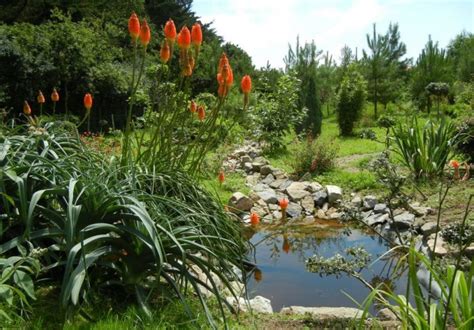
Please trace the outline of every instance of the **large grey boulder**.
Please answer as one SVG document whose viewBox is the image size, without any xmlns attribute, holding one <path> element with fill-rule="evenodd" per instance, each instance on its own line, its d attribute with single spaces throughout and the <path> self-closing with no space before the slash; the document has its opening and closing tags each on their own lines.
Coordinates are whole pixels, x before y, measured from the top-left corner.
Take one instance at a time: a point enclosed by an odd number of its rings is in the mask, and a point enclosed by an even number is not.
<svg viewBox="0 0 474 330">
<path fill-rule="evenodd" d="M 293 182 L 286 188 L 286 192 L 292 201 L 298 201 L 302 199 L 310 194 L 307 190 L 305 190 L 307 186 L 307 183 L 303 182 Z"/>
<path fill-rule="evenodd" d="M 427 222 L 421 226 L 420 230 L 423 235 L 424 236 L 428 236 L 436 232 L 438 225 L 437 227 L 437 222 Z"/>
<path fill-rule="evenodd" d="M 374 213 L 378 214 L 383 213 L 388 213 L 389 211 L 389 210 L 386 204 L 382 203 L 377 203 L 379 204 L 375 204 L 375 206 L 373 208 Z"/>
<path fill-rule="evenodd" d="M 273 311 L 270 300 L 261 296 L 256 296 L 254 299 L 247 300 L 242 297 L 234 298 L 236 297 L 227 297 L 226 299 L 229 304 L 233 306 L 236 310 L 244 312 L 248 312 L 250 309 L 254 312 L 261 313 L 273 313 Z"/>
<path fill-rule="evenodd" d="M 232 212 L 237 213 L 248 211 L 252 208 L 253 204 L 254 203 L 252 199 L 240 192 L 235 192 L 231 197 L 228 203 L 229 207 Z"/>
<path fill-rule="evenodd" d="M 262 183 L 269 185 L 274 181 L 275 181 L 275 178 L 274 177 L 271 173 L 267 175 L 262 181 Z"/>
<path fill-rule="evenodd" d="M 301 216 L 302 211 L 302 207 L 298 204 L 293 202 L 290 202 L 286 210 L 287 215 L 293 218 L 297 218 Z"/>
<path fill-rule="evenodd" d="M 382 213 L 376 214 L 374 213 L 363 219 L 363 220 L 367 225 L 372 226 L 376 226 L 380 224 L 384 224 L 388 221 L 389 217 L 389 215 L 387 214 L 380 214 Z"/>
<path fill-rule="evenodd" d="M 319 320 L 336 319 L 354 319 L 362 317 L 363 311 L 357 308 L 343 307 L 314 307 L 292 306 L 289 307 L 285 307 L 281 309 L 280 313 L 287 315 L 302 315 L 309 314 L 315 318 Z"/>
<path fill-rule="evenodd" d="M 328 202 L 332 204 L 338 200 L 342 199 L 342 190 L 340 187 L 333 185 L 326 185 L 326 189 L 328 197 Z"/>
<path fill-rule="evenodd" d="M 264 176 L 266 176 L 271 173 L 272 173 L 273 169 L 270 165 L 264 165 L 260 167 L 260 174 Z"/>
<path fill-rule="evenodd" d="M 257 193 L 262 200 L 266 202 L 264 203 L 271 204 L 277 204 L 278 202 L 277 196 L 274 190 L 272 189 L 268 189 L 266 190 L 265 190 L 257 192 Z"/>
<path fill-rule="evenodd" d="M 315 204 L 315 203 L 312 196 L 311 195 L 307 195 L 300 201 L 301 205 L 306 212 L 312 213 L 314 212 Z"/>
<path fill-rule="evenodd" d="M 312 194 L 313 199 L 316 205 L 316 206 L 321 207 L 326 203 L 328 199 L 328 195 L 326 191 L 326 190 L 322 189 L 324 190 L 320 190 Z"/>
<path fill-rule="evenodd" d="M 410 228 L 413 224 L 415 220 L 415 215 L 405 211 L 405 212 L 395 216 L 392 223 L 391 222 L 391 227 L 401 229 L 405 229 Z"/>
<path fill-rule="evenodd" d="M 374 209 L 374 208 L 377 203 L 378 202 L 376 197 L 372 195 L 368 195 L 363 198 L 363 208 L 366 210 L 370 210 Z"/>
</svg>

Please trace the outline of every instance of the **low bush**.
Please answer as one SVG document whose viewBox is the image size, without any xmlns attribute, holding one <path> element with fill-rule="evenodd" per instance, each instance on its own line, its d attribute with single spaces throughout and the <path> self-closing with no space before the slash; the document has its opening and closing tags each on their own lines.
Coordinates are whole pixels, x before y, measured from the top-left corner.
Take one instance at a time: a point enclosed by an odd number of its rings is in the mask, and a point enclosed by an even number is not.
<svg viewBox="0 0 474 330">
<path fill-rule="evenodd" d="M 360 73 L 354 70 L 350 70 L 342 81 L 337 98 L 336 110 L 340 133 L 341 135 L 346 136 L 351 135 L 356 121 L 360 119 L 362 111 L 366 98 L 367 93 L 366 88 L 366 82 Z"/>
<path fill-rule="evenodd" d="M 297 143 L 294 149 L 294 153 L 292 159 L 292 164 L 293 172 L 298 175 L 302 175 L 308 172 L 312 174 L 321 174 L 334 168 L 335 164 L 335 159 L 338 152 L 338 146 L 334 143 L 328 143 L 328 141 L 319 138 L 315 140 L 309 136 L 303 142 L 297 139 Z"/>
</svg>

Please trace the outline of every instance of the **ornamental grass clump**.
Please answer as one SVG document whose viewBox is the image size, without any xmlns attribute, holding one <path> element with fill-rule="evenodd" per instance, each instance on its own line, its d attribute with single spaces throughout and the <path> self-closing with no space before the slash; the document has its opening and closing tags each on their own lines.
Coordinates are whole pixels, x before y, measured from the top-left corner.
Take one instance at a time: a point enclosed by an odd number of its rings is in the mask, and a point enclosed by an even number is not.
<svg viewBox="0 0 474 330">
<path fill-rule="evenodd" d="M 393 138 L 396 147 L 394 151 L 399 154 L 404 165 L 408 168 L 415 179 L 438 177 L 441 176 L 446 165 L 455 151 L 456 131 L 455 125 L 444 118 L 438 123 L 429 120 L 423 125 L 419 123 L 415 116 L 409 124 L 399 124 L 393 127 Z"/>
</svg>

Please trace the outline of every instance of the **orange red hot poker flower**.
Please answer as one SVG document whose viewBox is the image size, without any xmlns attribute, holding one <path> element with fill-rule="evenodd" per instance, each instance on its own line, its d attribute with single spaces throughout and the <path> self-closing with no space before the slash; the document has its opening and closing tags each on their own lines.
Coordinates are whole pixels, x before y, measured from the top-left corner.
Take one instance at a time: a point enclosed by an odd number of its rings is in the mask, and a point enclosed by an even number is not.
<svg viewBox="0 0 474 330">
<path fill-rule="evenodd" d="M 225 180 L 225 175 L 223 170 L 220 170 L 219 174 L 218 175 L 218 180 L 220 183 L 221 185 Z"/>
<path fill-rule="evenodd" d="M 197 109 L 197 111 L 198 119 L 202 122 L 205 118 L 205 110 L 203 106 L 199 106 Z"/>
<path fill-rule="evenodd" d="M 260 218 L 258 214 L 254 212 L 252 212 L 250 216 L 250 221 L 252 225 L 258 225 L 260 221 Z"/>
<path fill-rule="evenodd" d="M 40 91 L 38 92 L 37 101 L 40 105 L 41 104 L 45 103 L 45 98 L 42 92 Z"/>
<path fill-rule="evenodd" d="M 140 31 L 140 40 L 143 46 L 146 48 L 149 43 L 151 38 L 151 33 L 149 25 L 148 26 L 147 22 L 145 18 L 142 22 L 141 28 Z"/>
<path fill-rule="evenodd" d="M 86 111 L 90 111 L 92 107 L 93 102 L 92 95 L 90 93 L 86 93 L 84 97 L 83 103 L 84 101 L 84 107 L 88 110 Z"/>
<path fill-rule="evenodd" d="M 128 27 L 130 35 L 135 42 L 138 38 L 140 34 L 140 23 L 138 17 L 135 12 L 132 12 L 128 22 Z"/>
<path fill-rule="evenodd" d="M 162 45 L 160 51 L 160 56 L 161 60 L 165 63 L 167 63 L 170 58 L 171 52 L 167 39 L 165 39 L 164 41 L 163 39 Z"/>
<path fill-rule="evenodd" d="M 177 33 L 175 25 L 172 19 L 169 19 L 166 23 L 164 27 L 164 33 L 166 38 L 170 43 L 174 43 L 175 39 L 176 39 Z"/>
<path fill-rule="evenodd" d="M 191 34 L 189 30 L 185 25 L 180 31 L 177 37 L 177 41 L 178 45 L 181 49 L 187 49 L 190 47 L 191 41 Z"/>
<path fill-rule="evenodd" d="M 59 95 L 56 89 L 57 88 L 54 88 L 52 93 L 51 96 L 51 100 L 54 102 L 58 102 L 59 100 Z"/>
<path fill-rule="evenodd" d="M 31 108 L 27 101 L 25 99 L 23 107 L 23 112 L 26 116 L 30 116 L 32 112 L 31 109 Z"/>
</svg>

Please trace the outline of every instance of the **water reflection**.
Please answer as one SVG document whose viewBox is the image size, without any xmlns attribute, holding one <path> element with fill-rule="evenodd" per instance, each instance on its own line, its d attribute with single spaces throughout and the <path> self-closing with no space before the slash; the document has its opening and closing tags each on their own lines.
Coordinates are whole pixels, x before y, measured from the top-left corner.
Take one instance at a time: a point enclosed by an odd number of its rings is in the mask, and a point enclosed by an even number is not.
<svg viewBox="0 0 474 330">
<path fill-rule="evenodd" d="M 372 260 L 379 258 L 389 249 L 383 240 L 376 236 L 358 229 L 351 230 L 337 222 L 319 221 L 310 226 L 293 226 L 289 225 L 258 227 L 259 231 L 250 228 L 246 235 L 255 246 L 253 253 L 257 267 L 248 282 L 249 296 L 261 295 L 272 300 L 273 309 L 277 311 L 282 307 L 291 305 L 312 306 L 356 306 L 343 292 L 344 291 L 357 301 L 362 302 L 369 292 L 367 288 L 354 278 L 344 275 L 338 278 L 334 276 L 327 276 L 321 277 L 306 270 L 305 260 L 314 255 L 318 255 L 328 258 L 333 256 L 337 253 L 343 254 L 345 249 L 357 246 L 363 246 L 372 256 Z M 361 271 L 361 275 L 372 285 L 383 284 L 386 288 L 395 291 L 399 288 L 405 288 L 406 279 L 403 275 L 394 278 L 393 274 L 398 260 L 386 256 L 370 267 Z M 402 273 L 401 269 L 396 273 Z"/>
</svg>

